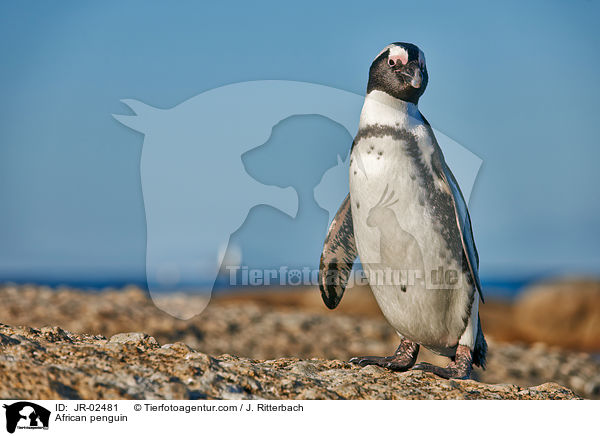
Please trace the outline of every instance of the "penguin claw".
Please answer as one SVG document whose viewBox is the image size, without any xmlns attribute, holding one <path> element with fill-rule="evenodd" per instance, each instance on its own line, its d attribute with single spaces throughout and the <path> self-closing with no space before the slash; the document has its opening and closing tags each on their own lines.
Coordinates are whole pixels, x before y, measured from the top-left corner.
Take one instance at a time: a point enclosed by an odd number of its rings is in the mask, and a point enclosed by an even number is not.
<svg viewBox="0 0 600 436">
<path fill-rule="evenodd" d="M 378 356 L 364 356 L 358 357 L 351 358 L 349 362 L 364 367 L 369 365 L 373 365 L 388 369 L 392 371 L 406 371 L 411 368 L 413 362 L 405 362 L 396 356 L 376 357 Z"/>
<path fill-rule="evenodd" d="M 383 366 L 389 361 L 389 357 L 366 356 L 360 357 L 354 357 L 349 360 L 350 363 L 355 364 L 362 366 L 372 365 Z"/>
<path fill-rule="evenodd" d="M 445 368 L 440 367 L 424 362 L 419 363 L 412 368 L 415 370 L 420 370 L 434 374 L 446 379 L 469 379 L 471 375 L 472 365 L 472 352 L 469 347 L 462 345 L 458 345 L 454 360 L 448 364 Z"/>
<path fill-rule="evenodd" d="M 355 357 L 350 359 L 350 363 L 356 364 L 361 366 L 374 365 L 391 370 L 392 371 L 403 372 L 408 370 L 415 364 L 419 349 L 419 344 L 403 338 L 394 355 L 385 357 L 371 356 Z"/>
<path fill-rule="evenodd" d="M 432 373 L 446 379 L 461 379 L 465 380 L 470 378 L 471 368 L 460 367 L 453 364 L 454 362 L 445 367 L 440 367 L 427 363 L 422 362 L 415 365 L 412 369 L 415 370 L 419 370 L 427 372 Z"/>
</svg>

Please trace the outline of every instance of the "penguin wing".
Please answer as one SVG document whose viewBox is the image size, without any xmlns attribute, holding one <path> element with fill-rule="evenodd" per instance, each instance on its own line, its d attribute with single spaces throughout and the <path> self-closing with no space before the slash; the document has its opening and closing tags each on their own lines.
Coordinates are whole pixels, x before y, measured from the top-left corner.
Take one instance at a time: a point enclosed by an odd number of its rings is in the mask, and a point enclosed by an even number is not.
<svg viewBox="0 0 600 436">
<path fill-rule="evenodd" d="M 467 206 L 457 181 L 450 169 L 442 158 L 437 163 L 441 166 L 439 173 L 442 178 L 447 185 L 451 193 L 457 225 L 461 235 L 461 239 L 464 253 L 472 280 L 483 303 L 484 301 L 478 270 L 479 266 L 479 256 L 475 244 L 472 229 L 470 217 Z M 441 151 L 436 143 L 440 156 L 442 156 Z"/>
<path fill-rule="evenodd" d="M 464 256 L 467 262 L 471 277 L 482 301 L 484 301 L 478 270 L 479 266 L 479 256 L 475 245 L 470 218 L 467 205 L 459 186 L 452 172 L 446 163 L 438 143 L 431 127 L 427 120 L 421 115 L 427 126 L 435 148 L 432 164 L 434 170 L 442 179 L 449 189 L 453 201 L 453 205 L 457 226 L 460 232 Z"/>
<path fill-rule="evenodd" d="M 350 194 L 348 194 L 342 203 L 330 226 L 325 240 L 320 262 L 318 282 L 322 297 L 325 304 L 329 309 L 334 309 L 339 303 L 345 290 L 354 262 L 358 255 L 355 241 L 351 209 Z"/>
<path fill-rule="evenodd" d="M 478 270 L 479 266 L 479 256 L 475 245 L 470 217 L 467 206 L 459 186 L 453 174 L 445 163 L 443 172 L 445 180 L 451 190 L 453 199 L 455 214 L 459 230 L 460 230 L 463 249 L 468 265 L 471 276 L 482 301 L 484 301 Z"/>
</svg>

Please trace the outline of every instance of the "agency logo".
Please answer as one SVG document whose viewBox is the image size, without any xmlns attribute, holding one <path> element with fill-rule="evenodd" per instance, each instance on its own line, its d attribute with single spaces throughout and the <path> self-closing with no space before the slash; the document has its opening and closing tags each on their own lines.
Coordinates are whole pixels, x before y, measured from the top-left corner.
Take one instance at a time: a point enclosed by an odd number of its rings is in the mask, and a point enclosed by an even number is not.
<svg viewBox="0 0 600 436">
<path fill-rule="evenodd" d="M 320 254 L 329 224 L 349 191 L 350 148 L 357 131 L 364 96 L 322 85 L 302 82 L 275 80 L 261 80 L 231 84 L 206 91 L 169 108 L 158 108 L 133 99 L 122 100 L 132 113 L 112 116 L 120 123 L 144 135 L 140 164 L 140 174 L 146 221 L 146 279 L 150 295 L 158 308 L 178 318 L 188 319 L 202 312 L 208 303 L 213 289 L 217 286 L 268 285 L 272 283 L 316 285 Z M 434 128 L 436 137 L 467 201 L 482 162 L 480 158 Z M 377 192 L 373 199 L 372 232 L 385 241 L 388 236 L 380 231 L 380 218 L 392 211 L 396 199 Z M 402 265 L 395 269 L 410 270 L 435 283 L 439 276 L 437 265 Z M 163 297 L 173 291 L 194 295 L 194 304 L 173 304 L 173 299 Z M 370 259 L 369 263 L 385 262 L 387 254 L 382 252 L 382 259 Z M 415 235 L 413 244 L 426 244 Z M 414 229 L 404 229 L 406 233 L 414 234 Z M 364 165 L 357 160 L 357 165 L 364 170 Z"/>
<path fill-rule="evenodd" d="M 6 416 L 6 428 L 9 433 L 14 433 L 16 429 L 25 429 L 29 430 L 42 429 L 47 430 L 49 426 L 50 415 L 50 411 L 43 407 L 31 402 L 22 401 L 8 405 L 4 405 Z"/>
</svg>

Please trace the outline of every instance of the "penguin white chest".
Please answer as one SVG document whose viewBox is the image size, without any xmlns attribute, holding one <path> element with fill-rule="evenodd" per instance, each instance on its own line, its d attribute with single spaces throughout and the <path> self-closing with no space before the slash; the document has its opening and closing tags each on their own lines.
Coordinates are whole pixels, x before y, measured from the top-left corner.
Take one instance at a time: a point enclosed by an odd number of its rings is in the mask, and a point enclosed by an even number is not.
<svg viewBox="0 0 600 436">
<path fill-rule="evenodd" d="M 407 132 L 405 140 L 401 134 L 364 136 L 355 143 L 350 162 L 350 196 L 356 243 L 360 259 L 376 299 L 386 318 L 400 334 L 444 354 L 450 354 L 464 330 L 470 293 L 468 287 L 460 283 L 464 278 L 461 265 L 443 233 L 437 216 L 428 199 L 427 185 L 423 183 L 425 177 L 437 182 L 430 165 L 432 148 Z M 445 283 L 450 278 L 453 283 Z"/>
<path fill-rule="evenodd" d="M 352 212 L 359 254 L 363 264 L 376 265 L 402 270 L 410 269 L 409 273 L 420 273 L 420 278 L 424 278 L 424 264 L 437 259 L 446 248 L 444 239 L 434 231 L 435 222 L 427 205 L 427 192 L 421 182 L 420 170 L 406 154 L 407 144 L 403 141 L 384 136 L 364 138 L 356 144 L 351 157 L 350 172 L 350 190 L 352 202 Z"/>
</svg>

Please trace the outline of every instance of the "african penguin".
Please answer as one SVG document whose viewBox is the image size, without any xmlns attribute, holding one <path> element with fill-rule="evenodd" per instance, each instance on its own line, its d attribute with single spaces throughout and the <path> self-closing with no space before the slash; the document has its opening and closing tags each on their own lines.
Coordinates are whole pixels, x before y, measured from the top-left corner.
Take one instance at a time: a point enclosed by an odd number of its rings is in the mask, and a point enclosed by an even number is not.
<svg viewBox="0 0 600 436">
<path fill-rule="evenodd" d="M 431 127 L 416 105 L 429 82 L 424 53 L 415 45 L 408 43 L 391 43 L 379 53 L 370 67 L 367 92 L 360 118 L 359 129 L 352 145 L 350 157 L 349 192 L 332 222 L 325 241 L 320 263 L 319 284 L 324 303 L 332 309 L 337 306 L 344 292 L 355 259 L 359 256 L 372 291 L 385 317 L 401 337 L 401 342 L 394 355 L 387 357 L 356 357 L 350 361 L 362 366 L 377 365 L 397 371 L 405 371 L 411 368 L 431 372 L 445 378 L 469 378 L 473 363 L 484 368 L 487 348 L 478 314 L 479 301 L 482 297 L 478 271 L 479 260 L 473 237 L 468 209 L 456 180 L 448 167 Z M 444 368 L 424 363 L 415 364 L 420 345 L 453 360 Z"/>
</svg>

